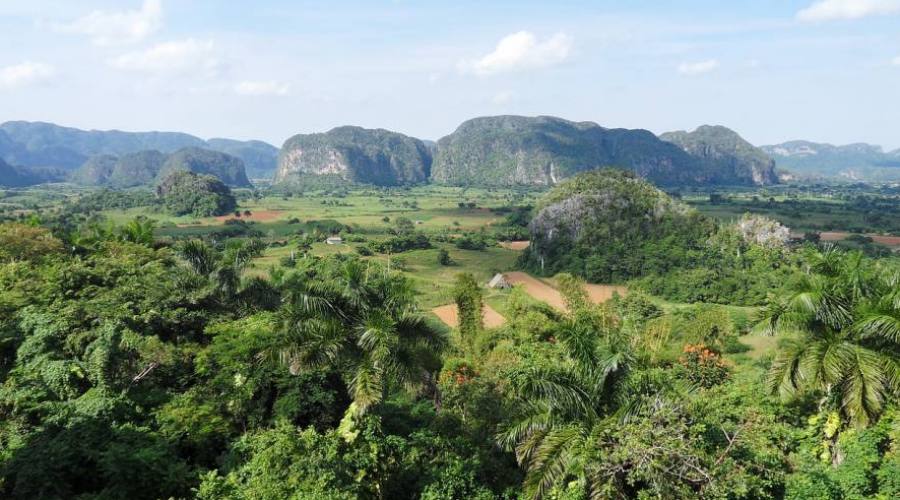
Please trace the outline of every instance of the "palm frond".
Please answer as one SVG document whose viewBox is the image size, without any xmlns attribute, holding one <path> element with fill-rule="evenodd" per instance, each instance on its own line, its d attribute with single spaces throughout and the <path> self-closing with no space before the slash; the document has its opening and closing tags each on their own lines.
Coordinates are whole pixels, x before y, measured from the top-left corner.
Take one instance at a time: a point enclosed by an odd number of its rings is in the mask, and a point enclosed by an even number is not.
<svg viewBox="0 0 900 500">
<path fill-rule="evenodd" d="M 380 402 L 383 396 L 384 386 L 383 370 L 368 361 L 363 361 L 356 369 L 350 381 L 349 386 L 352 399 L 356 405 L 360 414 L 366 413 L 370 407 Z"/>
<path fill-rule="evenodd" d="M 218 256 L 215 251 L 205 243 L 199 240 L 190 240 L 182 243 L 176 247 L 176 253 L 187 262 L 191 269 L 197 274 L 206 276 L 212 273 L 215 269 L 217 265 Z"/>
<path fill-rule="evenodd" d="M 779 352 L 773 361 L 766 379 L 767 387 L 772 393 L 776 393 L 784 400 L 790 400 L 795 396 L 803 383 L 804 379 L 802 375 L 801 365 L 803 361 L 807 346 L 799 341 L 794 341 L 785 345 Z"/>
<path fill-rule="evenodd" d="M 511 379 L 513 386 L 521 400 L 530 401 L 540 401 L 547 405 L 554 412 L 578 415 L 591 416 L 596 413 L 593 407 L 594 402 L 590 395 L 583 386 L 583 381 L 577 373 L 567 369 L 540 367 L 528 367 L 511 372 Z"/>
<path fill-rule="evenodd" d="M 881 412 L 887 392 L 885 367 L 881 359 L 876 353 L 861 347 L 857 347 L 853 349 L 855 363 L 841 386 L 842 396 L 842 410 L 853 424 L 861 427 L 867 425 Z"/>
<path fill-rule="evenodd" d="M 888 310 L 883 309 L 865 312 L 853 325 L 852 330 L 860 335 L 864 339 L 881 339 L 889 341 L 895 344 L 900 344 L 900 309 L 894 309 Z"/>
<path fill-rule="evenodd" d="M 543 498 L 553 487 L 562 484 L 566 478 L 573 474 L 577 475 L 582 461 L 582 451 L 586 443 L 586 430 L 579 425 L 567 425 L 550 429 L 535 448 L 529 462 L 525 464 L 526 468 L 525 491 L 528 496 L 535 499 Z"/>
</svg>

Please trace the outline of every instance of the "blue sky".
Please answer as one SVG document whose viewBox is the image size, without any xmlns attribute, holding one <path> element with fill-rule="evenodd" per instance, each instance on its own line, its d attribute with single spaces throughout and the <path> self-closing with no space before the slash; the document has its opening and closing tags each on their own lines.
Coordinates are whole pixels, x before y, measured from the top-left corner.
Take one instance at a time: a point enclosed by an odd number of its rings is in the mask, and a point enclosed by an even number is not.
<svg viewBox="0 0 900 500">
<path fill-rule="evenodd" d="M 51 121 L 81 128 L 184 131 L 204 137 L 260 138 L 278 145 L 292 134 L 319 131 L 346 124 L 386 128 L 433 140 L 451 132 L 463 119 L 490 114 L 550 114 L 574 120 L 590 120 L 608 127 L 645 128 L 657 133 L 710 123 L 729 126 L 757 145 L 800 138 L 833 143 L 868 142 L 900 148 L 900 0 L 614 1 L 395 1 L 341 2 L 186 0 L 3 0 L 0 9 L 0 121 L 18 119 Z"/>
</svg>

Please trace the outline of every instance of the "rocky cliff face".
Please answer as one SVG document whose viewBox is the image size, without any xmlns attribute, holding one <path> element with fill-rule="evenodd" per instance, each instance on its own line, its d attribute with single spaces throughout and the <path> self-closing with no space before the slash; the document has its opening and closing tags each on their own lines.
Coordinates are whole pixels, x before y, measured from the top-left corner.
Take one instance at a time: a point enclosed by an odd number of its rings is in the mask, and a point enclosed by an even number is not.
<svg viewBox="0 0 900 500">
<path fill-rule="evenodd" d="M 662 141 L 647 130 L 607 129 L 591 122 L 573 122 L 553 117 L 494 116 L 472 119 L 460 125 L 455 132 L 439 140 L 432 172 L 432 180 L 441 183 L 460 185 L 553 185 L 580 172 L 611 166 L 627 169 L 660 185 L 698 184 L 708 182 L 712 175 L 686 153 L 671 143 Z"/>
<path fill-rule="evenodd" d="M 667 259 L 670 251 L 673 258 L 683 258 L 685 249 L 697 241 L 705 241 L 714 223 L 705 220 L 685 205 L 669 197 L 657 187 L 629 171 L 614 169 L 600 169 L 578 174 L 552 188 L 536 204 L 530 227 L 530 244 L 521 261 L 526 268 L 545 275 L 553 275 L 560 272 L 571 272 L 599 282 L 622 281 L 641 275 L 651 266 L 659 266 L 658 259 Z"/>
<path fill-rule="evenodd" d="M 775 162 L 765 152 L 746 141 L 733 131 L 725 127 L 704 125 L 691 132 L 680 131 L 661 134 L 660 139 L 675 144 L 696 160 L 712 177 L 709 181 L 715 184 L 756 185 L 765 185 L 776 184 L 778 180 L 775 170 Z"/>
<path fill-rule="evenodd" d="M 381 129 L 368 129 L 347 126 L 333 129 L 325 133 L 296 135 L 287 140 L 281 150 L 275 182 L 280 183 L 302 182 L 306 179 L 324 176 L 335 178 L 345 181 L 367 183 L 378 185 L 396 185 L 425 182 L 428 178 L 431 165 L 431 156 L 423 141 L 401 134 Z"/>
</svg>

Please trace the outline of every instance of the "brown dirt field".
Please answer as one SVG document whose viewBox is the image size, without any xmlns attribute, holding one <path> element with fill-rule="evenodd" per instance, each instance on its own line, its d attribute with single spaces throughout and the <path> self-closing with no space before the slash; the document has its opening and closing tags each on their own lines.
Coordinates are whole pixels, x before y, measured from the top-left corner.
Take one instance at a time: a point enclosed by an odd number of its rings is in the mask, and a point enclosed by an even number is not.
<svg viewBox="0 0 900 500">
<path fill-rule="evenodd" d="M 900 246 L 900 236 L 887 236 L 871 234 L 866 234 L 866 236 L 871 237 L 874 242 L 889 246 Z M 821 232 L 820 235 L 821 241 L 839 241 L 847 238 L 852 233 L 844 232 Z M 791 235 L 797 237 L 802 237 L 802 234 Z"/>
<path fill-rule="evenodd" d="M 275 210 L 262 210 L 260 211 L 252 211 L 250 216 L 241 216 L 239 220 L 256 221 L 263 222 L 275 220 L 284 215 L 285 211 Z M 215 218 L 217 222 L 222 223 L 229 219 L 235 219 L 234 214 L 229 214 L 231 215 L 219 216 Z"/>
<path fill-rule="evenodd" d="M 900 236 L 889 236 L 873 235 L 869 235 L 875 242 L 886 245 L 893 246 L 900 246 Z"/>
<path fill-rule="evenodd" d="M 594 304 L 601 304 L 611 299 L 614 293 L 617 293 L 623 297 L 628 293 L 627 287 L 614 285 L 588 284 L 585 287 L 589 297 Z"/>
<path fill-rule="evenodd" d="M 524 272 L 513 272 L 503 273 L 508 282 L 514 285 L 521 285 L 529 295 L 538 300 L 545 302 L 553 307 L 562 311 L 567 311 L 563 297 L 556 289 Z"/>
<path fill-rule="evenodd" d="M 524 250 L 529 247 L 530 243 L 527 239 L 522 241 L 516 241 L 500 242 L 501 247 L 513 250 Z"/>
<path fill-rule="evenodd" d="M 529 295 L 538 300 L 545 302 L 562 311 L 566 311 L 565 301 L 559 291 L 555 287 L 555 282 L 552 278 L 545 281 L 533 277 L 523 272 L 509 272 L 503 274 L 511 284 L 521 284 Z M 591 301 L 596 304 L 601 304 L 612 298 L 613 294 L 617 293 L 621 296 L 627 295 L 627 287 L 614 285 L 592 284 L 586 284 L 585 288 Z"/>
<path fill-rule="evenodd" d="M 457 327 L 458 323 L 458 315 L 455 303 L 446 305 L 434 308 L 432 311 L 439 319 L 449 326 L 453 328 Z M 483 320 L 485 328 L 496 328 L 504 325 L 506 321 L 504 317 L 488 305 L 484 303 L 483 308 Z"/>
</svg>

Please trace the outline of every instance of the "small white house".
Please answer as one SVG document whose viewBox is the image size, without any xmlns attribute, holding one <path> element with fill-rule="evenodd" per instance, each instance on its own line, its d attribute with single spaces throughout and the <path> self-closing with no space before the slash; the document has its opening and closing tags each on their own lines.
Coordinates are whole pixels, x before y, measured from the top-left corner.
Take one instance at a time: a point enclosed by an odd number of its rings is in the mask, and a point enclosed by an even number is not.
<svg viewBox="0 0 900 500">
<path fill-rule="evenodd" d="M 342 244 L 342 238 L 338 236 L 332 236 L 330 237 L 329 237 L 325 240 L 326 244 L 331 245 L 337 245 Z"/>
</svg>

